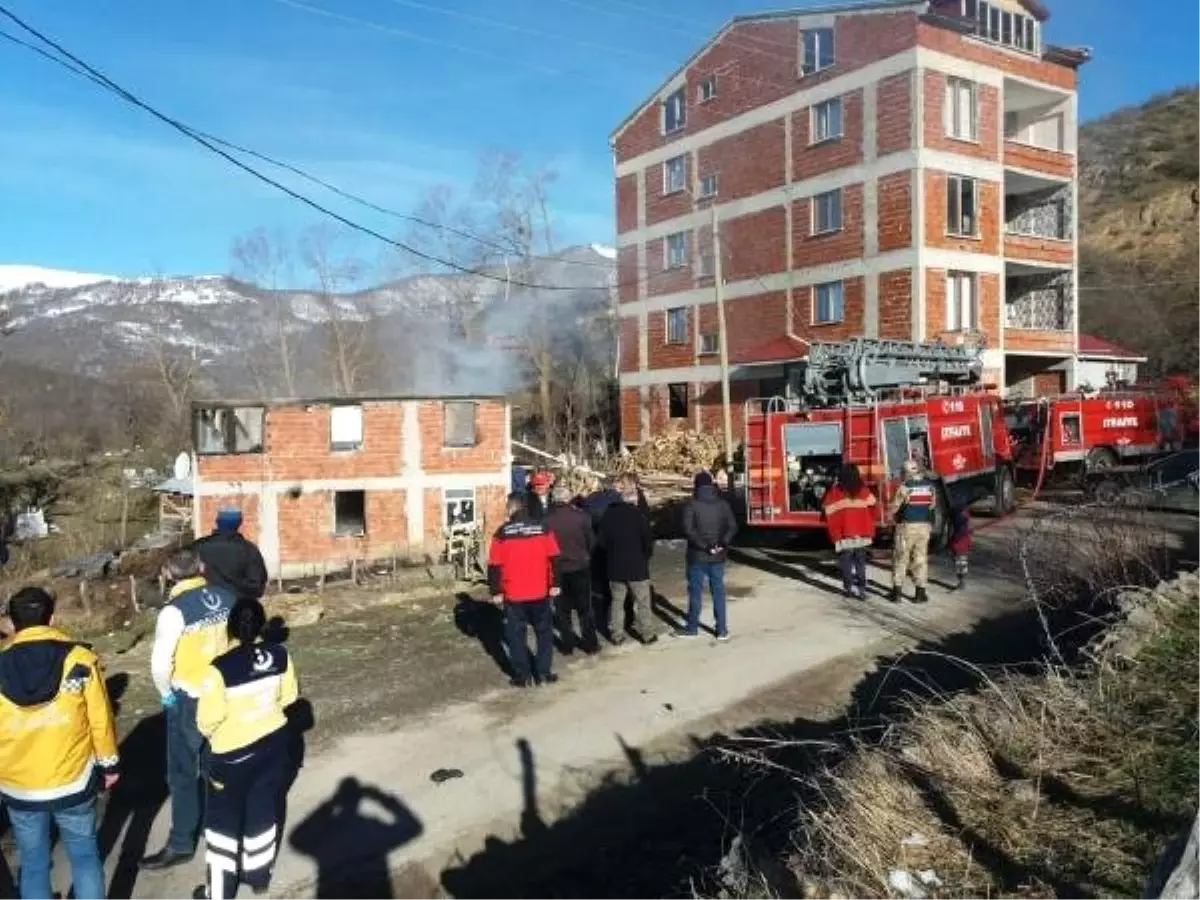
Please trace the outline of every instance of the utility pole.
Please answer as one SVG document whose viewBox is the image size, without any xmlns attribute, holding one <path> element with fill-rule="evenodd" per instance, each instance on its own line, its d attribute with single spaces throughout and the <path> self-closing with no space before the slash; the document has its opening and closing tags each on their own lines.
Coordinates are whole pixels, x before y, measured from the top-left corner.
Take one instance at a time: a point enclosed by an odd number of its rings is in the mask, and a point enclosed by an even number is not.
<svg viewBox="0 0 1200 900">
<path fill-rule="evenodd" d="M 712 238 L 714 258 L 714 289 L 718 320 L 724 442 L 727 482 L 732 485 L 733 436 L 731 411 L 727 329 L 723 292 L 722 252 L 720 242 L 718 214 L 716 201 L 712 205 Z"/>
</svg>

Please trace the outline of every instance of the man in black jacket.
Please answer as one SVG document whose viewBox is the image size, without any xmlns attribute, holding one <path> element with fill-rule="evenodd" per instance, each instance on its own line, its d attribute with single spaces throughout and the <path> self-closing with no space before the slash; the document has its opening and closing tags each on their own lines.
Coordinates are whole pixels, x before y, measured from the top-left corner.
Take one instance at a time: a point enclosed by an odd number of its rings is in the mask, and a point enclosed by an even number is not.
<svg viewBox="0 0 1200 900">
<path fill-rule="evenodd" d="M 724 580 L 727 549 L 737 530 L 736 521 L 730 505 L 716 490 L 711 476 L 706 470 L 696 474 L 694 481 L 694 496 L 686 505 L 683 512 L 683 530 L 687 543 L 688 612 L 686 626 L 678 635 L 691 638 L 698 634 L 702 601 L 703 583 L 706 578 L 712 595 L 718 641 L 726 641 L 729 637 L 726 613 L 726 600 Z"/>
<path fill-rule="evenodd" d="M 634 601 L 633 628 L 642 644 L 651 644 L 657 640 L 657 626 L 653 617 L 649 564 L 653 551 L 653 539 L 648 519 L 639 508 L 637 484 L 630 476 L 621 476 L 617 485 L 622 499 L 608 506 L 600 519 L 598 538 L 605 551 L 607 575 L 612 598 L 607 617 L 608 634 L 614 646 L 624 642 L 623 629 L 613 623 L 614 617 L 623 611 L 628 594 L 632 594 Z"/>
<path fill-rule="evenodd" d="M 599 650 L 595 620 L 591 599 L 591 555 L 595 540 L 591 519 L 587 512 L 572 503 L 569 488 L 559 485 L 554 487 L 545 524 L 555 536 L 560 547 L 559 568 L 561 593 L 557 599 L 557 616 L 564 655 L 571 654 L 577 645 L 586 653 L 593 654 Z M 578 617 L 580 630 L 578 635 L 572 630 L 572 611 Z"/>
<path fill-rule="evenodd" d="M 241 511 L 233 508 L 223 508 L 217 513 L 215 530 L 209 535 L 194 542 L 192 548 L 200 557 L 208 581 L 227 589 L 238 599 L 256 600 L 263 596 L 268 582 L 268 576 L 263 558 L 258 547 L 240 533 L 242 518 Z"/>
</svg>

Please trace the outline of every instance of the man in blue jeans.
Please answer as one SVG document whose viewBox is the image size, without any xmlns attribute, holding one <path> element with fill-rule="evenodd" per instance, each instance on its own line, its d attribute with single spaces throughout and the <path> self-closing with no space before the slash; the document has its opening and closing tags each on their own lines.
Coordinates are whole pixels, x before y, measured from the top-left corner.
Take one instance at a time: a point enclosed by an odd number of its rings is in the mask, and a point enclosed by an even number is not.
<svg viewBox="0 0 1200 900">
<path fill-rule="evenodd" d="M 167 730 L 167 782 L 171 804 L 171 830 L 164 848 L 140 860 L 141 869 L 163 869 L 187 862 L 194 857 L 202 813 L 200 758 L 203 740 L 196 723 L 197 699 L 206 672 L 213 660 L 228 649 L 227 620 L 235 599 L 227 589 L 207 582 L 197 552 L 183 549 L 169 558 L 162 575 L 171 585 L 167 604 L 159 612 L 151 658 L 151 674 L 164 706 Z"/>
<path fill-rule="evenodd" d="M 727 550 L 737 530 L 736 521 L 730 506 L 718 492 L 708 471 L 696 473 L 694 480 L 694 495 L 683 510 L 683 530 L 687 543 L 688 614 L 685 627 L 676 634 L 682 637 L 698 636 L 702 599 L 703 585 L 706 578 L 712 594 L 717 640 L 723 642 L 729 640 L 724 579 Z"/>
<path fill-rule="evenodd" d="M 17 634 L 0 654 L 0 772 L 0 795 L 6 807 L 20 858 L 20 895 L 25 898 L 51 898 L 51 822 L 56 825 L 70 863 L 75 898 L 86 900 L 105 897 L 104 873 L 96 838 L 96 798 L 100 789 L 111 789 L 118 781 L 116 736 L 111 706 L 97 656 L 89 649 L 51 626 L 55 601 L 45 590 L 28 586 L 11 597 L 8 612 Z"/>
</svg>

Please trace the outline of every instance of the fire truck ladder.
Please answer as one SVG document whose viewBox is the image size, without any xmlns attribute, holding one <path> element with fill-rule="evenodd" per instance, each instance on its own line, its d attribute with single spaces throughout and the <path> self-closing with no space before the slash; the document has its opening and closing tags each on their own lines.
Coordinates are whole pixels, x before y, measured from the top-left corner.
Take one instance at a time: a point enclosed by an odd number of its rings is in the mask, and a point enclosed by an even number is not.
<svg viewBox="0 0 1200 900">
<path fill-rule="evenodd" d="M 978 383 L 982 373 L 981 353 L 977 348 L 941 344 L 856 338 L 845 342 L 815 342 L 811 344 L 804 376 L 803 392 L 814 405 L 831 405 L 842 402 L 873 399 L 880 391 L 940 382 L 964 386 Z"/>
</svg>

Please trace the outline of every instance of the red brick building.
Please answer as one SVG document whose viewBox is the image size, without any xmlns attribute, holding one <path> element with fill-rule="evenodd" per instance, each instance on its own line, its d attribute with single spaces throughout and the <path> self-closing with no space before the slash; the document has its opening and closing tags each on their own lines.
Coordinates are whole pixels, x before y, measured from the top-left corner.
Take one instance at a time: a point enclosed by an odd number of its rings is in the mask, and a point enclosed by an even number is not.
<svg viewBox="0 0 1200 900">
<path fill-rule="evenodd" d="M 243 510 L 244 533 L 259 544 L 272 576 L 299 577 L 345 567 L 350 561 L 440 554 L 448 524 L 474 524 L 489 531 L 500 525 L 511 477 L 510 408 L 503 398 L 375 397 L 267 402 L 244 401 L 196 404 L 193 410 L 193 488 L 197 537 L 212 528 L 217 510 L 226 504 Z"/>
<path fill-rule="evenodd" d="M 979 342 L 989 379 L 1016 395 L 1074 387 L 1078 344 L 1076 195 L 1077 70 L 1088 52 L 1052 46 L 1043 39 L 1048 10 L 1036 0 L 883 0 L 851 6 L 746 16 L 733 19 L 623 122 L 611 137 L 615 156 L 622 438 L 635 443 L 677 421 L 693 426 L 720 428 L 721 395 L 712 226 L 715 206 L 721 254 L 735 432 L 739 433 L 745 399 L 783 392 L 789 366 L 803 361 L 808 341 L 868 337 Z"/>
</svg>

